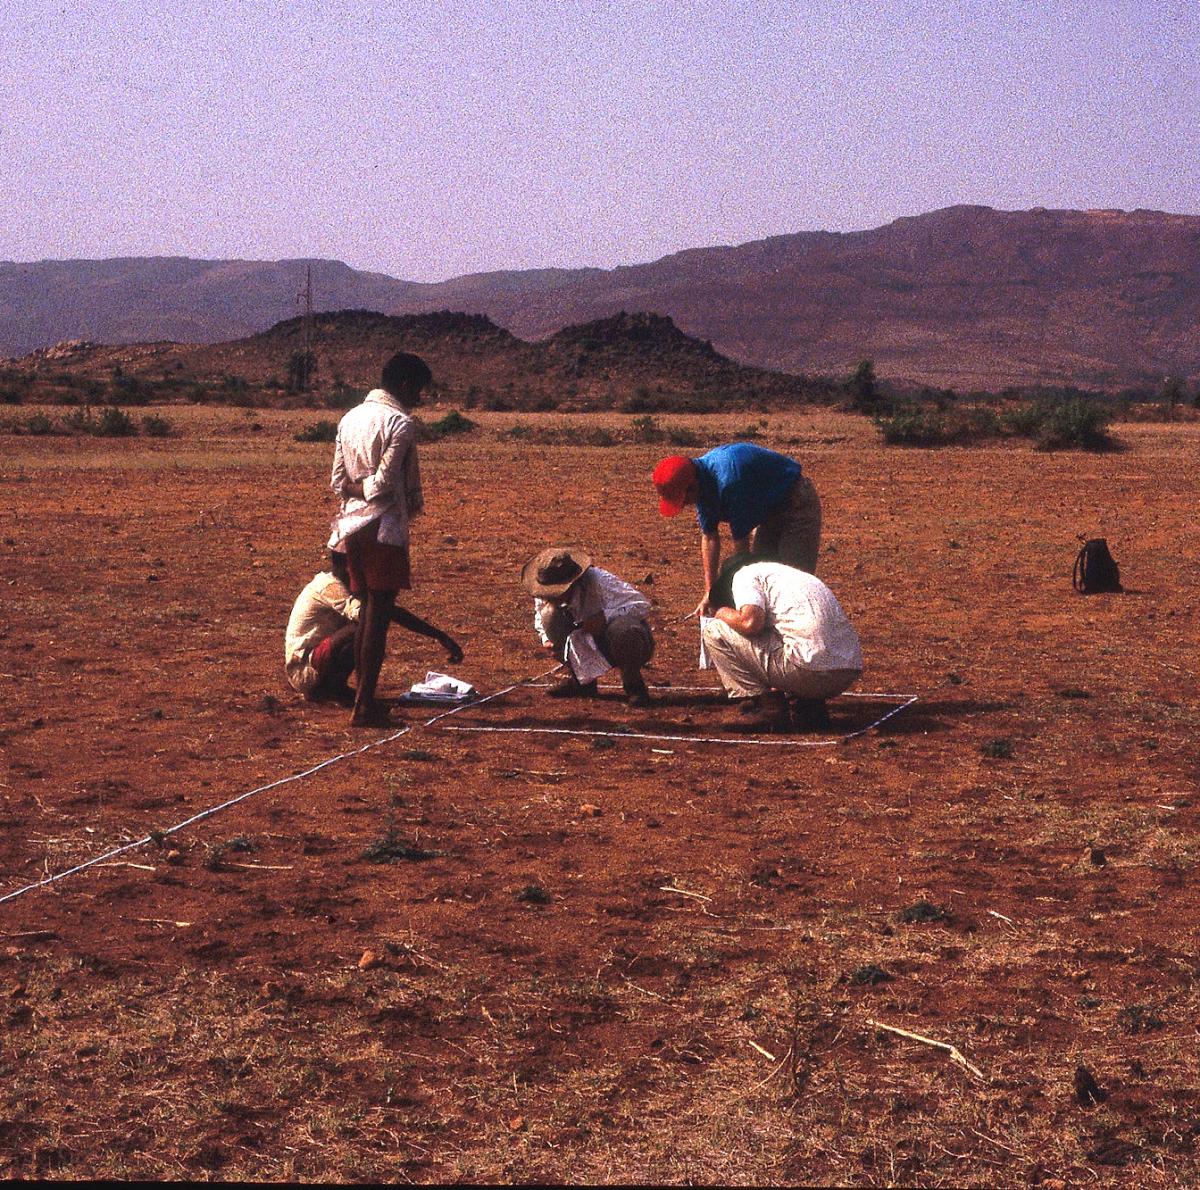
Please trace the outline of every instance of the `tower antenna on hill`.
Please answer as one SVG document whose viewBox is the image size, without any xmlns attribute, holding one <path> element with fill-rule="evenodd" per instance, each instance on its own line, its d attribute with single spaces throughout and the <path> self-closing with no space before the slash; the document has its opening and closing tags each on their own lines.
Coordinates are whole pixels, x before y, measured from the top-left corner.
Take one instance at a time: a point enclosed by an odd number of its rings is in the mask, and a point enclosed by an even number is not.
<svg viewBox="0 0 1200 1190">
<path fill-rule="evenodd" d="M 314 341 L 314 324 L 312 278 L 311 264 L 306 268 L 306 284 L 296 300 L 303 303 L 301 322 L 301 344 L 299 352 L 294 355 L 289 370 L 295 391 L 307 391 L 312 381 L 316 367 L 316 359 L 313 351 Z"/>
</svg>

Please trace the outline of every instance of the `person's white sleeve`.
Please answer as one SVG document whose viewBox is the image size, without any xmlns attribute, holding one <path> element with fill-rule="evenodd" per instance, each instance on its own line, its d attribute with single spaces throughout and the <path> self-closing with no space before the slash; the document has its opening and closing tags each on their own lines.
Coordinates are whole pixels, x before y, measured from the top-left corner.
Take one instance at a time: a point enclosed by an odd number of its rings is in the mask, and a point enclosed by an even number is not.
<svg viewBox="0 0 1200 1190">
<path fill-rule="evenodd" d="M 628 615 L 643 620 L 648 620 L 652 610 L 652 604 L 638 591 L 638 598 L 630 601 L 624 609 L 622 614 Z"/>
<path fill-rule="evenodd" d="M 421 515 L 424 511 L 424 502 L 417 447 L 414 439 L 405 457 L 404 476 L 404 484 L 406 507 L 410 518 Z"/>
<path fill-rule="evenodd" d="M 731 586 L 731 591 L 734 609 L 739 609 L 745 606 L 753 606 L 766 610 L 767 604 L 765 594 L 758 581 L 743 568 L 734 576 Z"/>
<path fill-rule="evenodd" d="M 610 572 L 593 567 L 589 574 L 592 580 L 588 586 L 593 595 L 595 604 L 581 609 L 576 621 L 580 623 L 597 611 L 603 611 L 606 623 L 618 616 L 629 616 L 645 620 L 650 616 L 651 604 L 639 590 Z"/>
<path fill-rule="evenodd" d="M 407 456 L 415 446 L 415 423 L 407 418 L 403 423 L 393 427 L 375 472 L 363 479 L 364 498 L 371 502 L 384 492 L 405 492 L 405 473 Z"/>
<path fill-rule="evenodd" d="M 339 433 L 335 446 L 330 485 L 337 498 L 344 500 L 344 491 L 349 479 L 345 465 L 341 442 Z"/>
<path fill-rule="evenodd" d="M 542 610 L 548 606 L 546 601 L 536 598 L 534 600 L 534 624 L 535 630 L 542 644 L 548 646 L 551 642 L 543 627 L 542 620 Z"/>
</svg>

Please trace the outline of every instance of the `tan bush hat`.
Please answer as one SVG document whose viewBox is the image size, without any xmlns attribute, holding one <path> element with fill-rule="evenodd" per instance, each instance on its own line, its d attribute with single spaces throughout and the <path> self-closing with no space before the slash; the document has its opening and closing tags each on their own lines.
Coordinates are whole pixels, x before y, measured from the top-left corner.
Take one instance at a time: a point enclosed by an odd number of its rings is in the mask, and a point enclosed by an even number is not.
<svg viewBox="0 0 1200 1190">
<path fill-rule="evenodd" d="M 585 552 L 572 547 L 556 546 L 544 550 L 528 561 L 522 569 L 521 580 L 529 592 L 536 597 L 548 599 L 562 597 L 580 579 L 593 562 Z"/>
</svg>

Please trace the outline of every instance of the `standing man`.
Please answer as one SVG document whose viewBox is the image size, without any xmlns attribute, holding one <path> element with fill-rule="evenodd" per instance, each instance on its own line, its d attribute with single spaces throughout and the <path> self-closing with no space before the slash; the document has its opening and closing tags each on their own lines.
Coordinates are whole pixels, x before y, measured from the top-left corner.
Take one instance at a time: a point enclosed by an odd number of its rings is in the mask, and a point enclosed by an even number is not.
<svg viewBox="0 0 1200 1190">
<path fill-rule="evenodd" d="M 677 515 L 686 504 L 695 504 L 701 533 L 701 555 L 705 593 L 696 610 L 699 615 L 713 614 L 712 590 L 719 574 L 721 554 L 720 522 L 728 522 L 735 553 L 749 552 L 764 560 L 776 561 L 814 574 L 821 532 L 821 506 L 815 488 L 795 459 L 750 443 L 739 442 L 720 446 L 693 460 L 679 455 L 662 459 L 651 476 L 660 497 L 660 513 L 668 517 Z"/>
<path fill-rule="evenodd" d="M 340 501 L 340 510 L 333 520 L 329 549 L 346 553 L 351 592 L 363 600 L 354 643 L 356 690 L 351 726 L 387 726 L 389 719 L 386 706 L 376 699 L 376 687 L 385 654 L 387 632 L 398 591 L 411 589 L 409 547 L 411 519 L 424 511 L 416 444 L 416 423 L 406 409 L 420 404 L 421 392 L 433 380 L 428 366 L 418 356 L 398 352 L 383 367 L 380 387 L 370 391 L 362 403 L 342 416 L 338 430 L 330 485 Z"/>
</svg>

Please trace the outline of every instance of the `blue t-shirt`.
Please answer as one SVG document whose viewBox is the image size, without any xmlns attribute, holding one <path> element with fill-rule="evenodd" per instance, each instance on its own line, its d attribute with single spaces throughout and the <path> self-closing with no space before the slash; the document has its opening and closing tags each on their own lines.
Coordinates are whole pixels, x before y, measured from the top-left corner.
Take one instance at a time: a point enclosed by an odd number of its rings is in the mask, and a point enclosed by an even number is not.
<svg viewBox="0 0 1200 1190">
<path fill-rule="evenodd" d="M 693 460 L 698 473 L 697 516 L 702 533 L 717 533 L 719 522 L 728 521 L 733 538 L 744 538 L 782 504 L 791 488 L 801 474 L 801 466 L 789 457 L 750 443 L 739 442 L 720 446 Z"/>
</svg>

